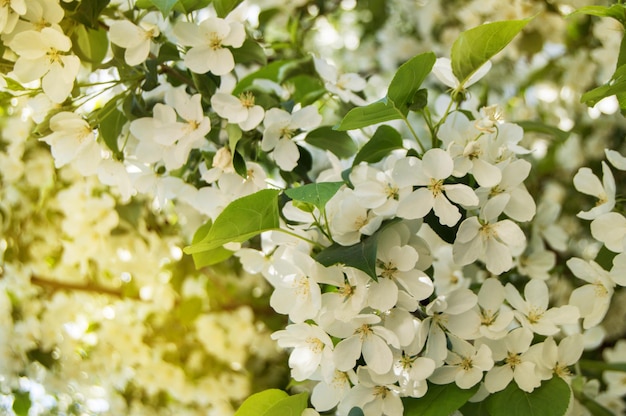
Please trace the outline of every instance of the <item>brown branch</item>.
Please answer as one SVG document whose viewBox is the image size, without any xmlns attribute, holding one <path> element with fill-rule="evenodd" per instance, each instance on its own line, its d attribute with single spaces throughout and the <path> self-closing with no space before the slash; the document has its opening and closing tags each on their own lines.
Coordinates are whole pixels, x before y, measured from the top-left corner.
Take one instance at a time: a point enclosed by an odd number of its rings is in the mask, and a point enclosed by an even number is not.
<svg viewBox="0 0 626 416">
<path fill-rule="evenodd" d="M 52 289 L 53 290 L 65 290 L 78 291 L 101 294 L 116 297 L 122 299 L 129 298 L 131 299 L 140 300 L 140 298 L 136 296 L 125 295 L 121 290 L 109 287 L 102 286 L 90 283 L 86 284 L 77 284 L 45 279 L 34 275 L 32 275 L 30 280 L 31 284 Z"/>
</svg>

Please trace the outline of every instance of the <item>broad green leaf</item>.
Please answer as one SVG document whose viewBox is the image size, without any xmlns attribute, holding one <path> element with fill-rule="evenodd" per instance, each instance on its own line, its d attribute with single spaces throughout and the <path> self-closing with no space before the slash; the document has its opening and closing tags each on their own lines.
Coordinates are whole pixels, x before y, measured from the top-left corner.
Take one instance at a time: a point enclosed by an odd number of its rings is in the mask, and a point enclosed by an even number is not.
<svg viewBox="0 0 626 416">
<path fill-rule="evenodd" d="M 385 96 L 385 98 L 365 106 L 351 109 L 336 128 L 338 130 L 350 130 L 359 129 L 371 125 L 387 121 L 399 119 L 407 115 L 402 113 L 389 102 Z"/>
<path fill-rule="evenodd" d="M 453 413 L 469 400 L 475 393 L 478 389 L 478 386 L 468 389 L 461 389 L 453 383 L 445 385 L 439 385 L 428 383 L 428 391 L 422 398 L 407 398 L 403 399 L 405 416 L 448 416 Z"/>
<path fill-rule="evenodd" d="M 515 36 L 529 23 L 530 19 L 512 20 L 488 23 L 463 32 L 454 43 L 451 50 L 451 61 L 453 73 L 463 86 L 467 81 L 480 67 L 512 41 Z"/>
<path fill-rule="evenodd" d="M 25 89 L 19 82 L 7 76 L 3 76 L 4 80 L 5 80 L 7 89 L 13 91 L 24 91 Z"/>
<path fill-rule="evenodd" d="M 231 51 L 233 55 L 235 62 L 240 64 L 257 63 L 263 66 L 267 65 L 267 56 L 265 52 L 261 46 L 256 42 L 250 39 L 246 39 L 243 44 L 240 48 L 232 48 Z"/>
<path fill-rule="evenodd" d="M 234 154 L 237 144 L 242 136 L 242 130 L 238 125 L 234 124 L 228 124 L 226 128 L 227 133 L 228 137 L 229 147 L 231 154 Z"/>
<path fill-rule="evenodd" d="M 311 104 L 326 94 L 327 92 L 320 80 L 316 77 L 305 74 L 304 75 L 300 75 L 289 78 L 287 83 L 293 87 L 294 92 L 291 96 L 291 100 L 304 106 Z"/>
<path fill-rule="evenodd" d="M 571 391 L 569 385 L 562 379 L 556 376 L 551 379 L 543 382 L 540 387 L 535 389 L 532 393 L 528 393 L 522 390 L 514 383 L 510 383 L 503 391 L 493 394 L 486 399 L 486 406 L 491 416 L 517 416 L 540 415 L 560 416 L 564 415 L 569 406 Z"/>
<path fill-rule="evenodd" d="M 375 163 L 381 160 L 393 150 L 402 148 L 402 138 L 399 132 L 390 126 L 384 125 L 380 125 L 372 137 L 359 151 L 354 159 L 353 166 L 357 165 L 361 162 Z"/>
<path fill-rule="evenodd" d="M 358 149 L 354 141 L 346 132 L 336 130 L 328 126 L 323 126 L 309 132 L 305 138 L 306 142 L 314 146 L 331 152 L 340 158 L 348 158 L 355 154 Z"/>
<path fill-rule="evenodd" d="M 408 104 L 409 111 L 418 111 L 423 109 L 427 105 L 428 101 L 428 90 L 424 88 L 417 90 L 411 99 Z"/>
<path fill-rule="evenodd" d="M 343 246 L 336 243 L 323 250 L 315 257 L 316 261 L 323 265 L 328 267 L 336 264 L 340 264 L 358 269 L 364 272 L 377 282 L 376 266 L 377 252 L 377 238 L 373 235 L 356 244 L 349 246 Z"/>
<path fill-rule="evenodd" d="M 116 154 L 120 152 L 118 144 L 118 139 L 123 127 L 127 120 L 123 112 L 122 112 L 116 108 L 107 114 L 100 120 L 98 129 L 101 136 L 108 148 L 112 150 Z"/>
<path fill-rule="evenodd" d="M 157 7 L 157 8 L 162 14 L 165 19 L 170 13 L 178 1 L 179 0 L 150 0 L 153 5 Z"/>
<path fill-rule="evenodd" d="M 109 45 L 107 32 L 101 29 L 95 30 L 89 28 L 85 26 L 78 25 L 72 34 L 73 50 L 80 59 L 95 64 L 100 64 L 105 57 L 107 53 Z"/>
<path fill-rule="evenodd" d="M 307 408 L 308 398 L 308 392 L 303 392 L 298 394 L 285 398 L 276 403 L 265 412 L 258 416 L 301 416 L 302 412 Z"/>
<path fill-rule="evenodd" d="M 276 389 L 269 389 L 250 396 L 244 401 L 237 411 L 234 416 L 258 416 L 263 415 L 273 406 L 280 401 L 289 397 L 288 394 L 284 391 Z"/>
<path fill-rule="evenodd" d="M 463 416 L 485 416 L 489 415 L 488 411 L 487 411 L 485 402 L 486 401 L 482 400 L 474 403 L 470 402 L 466 402 L 459 410 Z"/>
<path fill-rule="evenodd" d="M 568 17 L 579 15 L 591 15 L 599 17 L 609 17 L 613 18 L 617 20 L 623 24 L 626 23 L 626 6 L 622 4 L 615 4 L 609 7 L 601 6 L 588 6 L 582 7 L 576 10 L 567 16 Z"/>
<path fill-rule="evenodd" d="M 223 247 L 218 247 L 211 250 L 191 254 L 196 269 L 216 264 L 226 260 L 232 256 L 233 252 Z M 197 229 L 193 237 L 192 244 L 198 243 L 205 238 L 212 226 L 212 221 L 209 220 Z"/>
<path fill-rule="evenodd" d="M 278 199 L 279 190 L 266 189 L 238 199 L 230 203 L 216 219 L 205 237 L 200 241 L 184 248 L 185 253 L 190 254 L 213 250 L 231 242 L 243 242 L 265 231 L 278 228 L 279 224 Z"/>
<path fill-rule="evenodd" d="M 320 211 L 323 210 L 326 204 L 337 192 L 344 184 L 343 182 L 322 182 L 318 183 L 313 183 L 294 188 L 288 189 L 284 193 L 293 200 L 312 204 L 317 207 Z"/>
<path fill-rule="evenodd" d="M 604 98 L 614 95 L 624 93 L 626 92 L 626 63 L 616 70 L 611 80 L 606 84 L 586 92 L 582 96 L 580 101 L 589 106 L 593 106 Z"/>
<path fill-rule="evenodd" d="M 218 17 L 223 18 L 227 16 L 230 12 L 240 4 L 244 0 L 213 0 L 213 5 L 218 16 Z"/>
<path fill-rule="evenodd" d="M 414 96 L 419 89 L 423 81 L 431 71 L 436 59 L 435 53 L 429 52 L 415 56 L 399 67 L 390 84 L 387 95 L 388 99 L 394 103 L 397 108 L 401 108 L 408 107 L 412 102 Z"/>
</svg>

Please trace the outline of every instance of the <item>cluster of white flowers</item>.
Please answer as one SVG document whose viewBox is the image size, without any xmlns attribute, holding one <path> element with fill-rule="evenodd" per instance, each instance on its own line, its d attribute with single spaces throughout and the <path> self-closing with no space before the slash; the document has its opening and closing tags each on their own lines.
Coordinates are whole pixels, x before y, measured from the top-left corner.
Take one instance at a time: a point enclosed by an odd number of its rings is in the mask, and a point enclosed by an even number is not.
<svg viewBox="0 0 626 416">
<path fill-rule="evenodd" d="M 78 401 L 91 413 L 148 414 L 161 406 L 181 414 L 230 414 L 256 386 L 250 378 L 266 370 L 250 361 L 272 362 L 279 347 L 289 352 L 290 377 L 311 394 L 307 416 L 319 412 L 347 416 L 355 406 L 366 416 L 402 416 L 407 398 L 423 398 L 434 385 L 452 385 L 475 393 L 471 401 L 481 401 L 513 385 L 529 394 L 556 376 L 575 386 L 573 370 L 585 351 L 611 341 L 603 324 L 611 315 L 612 299 L 626 283 L 626 220 L 619 202 L 619 180 L 610 168 L 626 172 L 626 157 L 611 149 L 610 129 L 582 145 L 575 123 L 587 127 L 609 108 L 565 104 L 591 84 L 601 64 L 585 71 L 579 86 L 566 76 L 539 87 L 526 80 L 513 92 L 500 80 L 481 97 L 467 90 L 487 74 L 507 67 L 488 61 L 462 84 L 453 73 L 451 59 L 439 58 L 424 85 L 431 96 L 403 112 L 404 123 L 385 126 L 402 142 L 354 162 L 355 142 L 365 142 L 385 130 L 330 131 L 349 109 L 372 102 L 389 107 L 390 95 L 380 100 L 384 84 L 401 63 L 426 47 L 444 56 L 460 32 L 485 20 L 520 19 L 544 11 L 525 31 L 525 44 L 502 55 L 511 61 L 525 54 L 533 58 L 518 66 L 523 77 L 566 52 L 552 45 L 566 29 L 561 16 L 575 10 L 566 0 L 542 4 L 489 2 L 490 13 L 483 13 L 485 2 L 393 2 L 375 36 L 362 32 L 373 11 L 346 0 L 325 9 L 300 1 L 281 8 L 270 2 L 225 2 L 201 8 L 192 2 L 111 2 L 104 13 L 87 1 L 13 0 L 0 4 L 0 36 L 3 46 L 1 87 L 15 102 L 2 126 L 0 162 L 0 248 L 0 338 L 11 342 L 0 346 L 0 392 L 33 392 L 40 384 L 50 393 L 36 405 L 67 409 Z M 281 191 L 277 227 L 249 243 L 239 236 L 213 249 L 220 261 L 235 255 L 226 266 L 191 272 L 180 247 L 202 239 L 232 202 L 267 188 L 293 190 L 308 183 L 338 185 L 324 203 L 305 203 Z M 603 385 L 592 379 L 575 398 L 588 397 L 617 412 L 624 410 L 624 384 L 614 370 L 603 372 Z M 602 47 L 562 61 L 612 63 L 620 43 L 594 26 Z M 251 306 L 263 295 L 278 316 L 265 319 L 280 328 L 271 335 Z M 568 174 L 537 184 L 535 172 L 545 160 Z M 576 190 L 594 199 L 589 210 L 566 203 Z M 604 349 L 606 363 L 622 362 L 624 345 Z M 558 128 L 510 122 L 540 115 Z M 523 129 L 568 137 L 555 145 Z M 265 279 L 235 280 L 239 266 Z M 605 154 L 601 180 L 589 166 Z M 547 44 L 532 52 L 532 36 Z M 331 46 L 339 37 L 349 53 Z M 38 140 L 26 142 L 35 124 Z M 269 380 L 282 383 L 280 368 Z M 589 236 L 579 220 L 591 221 Z M 602 244 L 610 256 L 596 256 Z M 272 23 L 289 29 L 273 32 Z"/>
</svg>

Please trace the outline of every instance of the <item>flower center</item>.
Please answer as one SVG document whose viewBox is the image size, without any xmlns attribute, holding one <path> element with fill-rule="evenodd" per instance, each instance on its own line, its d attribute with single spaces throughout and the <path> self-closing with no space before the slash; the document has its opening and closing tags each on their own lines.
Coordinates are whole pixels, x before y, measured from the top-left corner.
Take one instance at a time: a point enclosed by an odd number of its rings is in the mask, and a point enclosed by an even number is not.
<svg viewBox="0 0 626 416">
<path fill-rule="evenodd" d="M 252 108 L 255 104 L 255 98 L 252 92 L 247 91 L 240 94 L 239 98 L 241 103 L 243 107 L 248 108 Z"/>
<path fill-rule="evenodd" d="M 527 318 L 528 320 L 531 324 L 535 324 L 539 322 L 542 317 L 543 313 L 534 308 L 529 311 Z"/>
<path fill-rule="evenodd" d="M 437 180 L 433 178 L 430 179 L 430 185 L 429 183 L 428 188 L 432 193 L 435 197 L 442 193 L 444 189 L 443 180 Z"/>
<path fill-rule="evenodd" d="M 313 337 L 308 337 L 307 336 L 306 341 L 311 351 L 317 354 L 319 354 L 323 351 L 324 344 L 320 339 Z"/>
<path fill-rule="evenodd" d="M 356 329 L 355 334 L 359 334 L 361 339 L 362 340 L 363 340 L 373 333 L 372 329 L 371 329 L 370 325 L 366 324 L 362 325 Z"/>
<path fill-rule="evenodd" d="M 509 351 L 507 358 L 505 359 L 505 363 L 514 370 L 516 366 L 517 366 L 521 364 L 522 362 L 518 354 L 513 353 Z"/>
<path fill-rule="evenodd" d="M 214 51 L 218 50 L 222 48 L 222 39 L 214 32 L 209 35 L 209 47 Z"/>
<path fill-rule="evenodd" d="M 464 357 L 460 364 L 460 366 L 463 370 L 468 371 L 472 369 L 473 367 L 473 363 L 471 358 L 469 357 Z"/>
</svg>

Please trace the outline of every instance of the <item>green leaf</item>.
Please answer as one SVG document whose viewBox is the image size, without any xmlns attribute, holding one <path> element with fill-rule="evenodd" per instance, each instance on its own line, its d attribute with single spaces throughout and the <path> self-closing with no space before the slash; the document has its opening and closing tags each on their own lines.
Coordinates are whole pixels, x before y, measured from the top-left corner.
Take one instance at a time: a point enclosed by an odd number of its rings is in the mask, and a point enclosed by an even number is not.
<svg viewBox="0 0 626 416">
<path fill-rule="evenodd" d="M 309 132 L 305 138 L 306 142 L 314 146 L 331 152 L 340 158 L 348 158 L 355 154 L 357 147 L 352 138 L 345 131 L 338 131 L 328 126 L 323 126 Z"/>
<path fill-rule="evenodd" d="M 439 385 L 428 383 L 428 391 L 422 398 L 407 398 L 403 399 L 405 416 L 447 416 L 453 413 L 469 400 L 475 393 L 478 389 L 478 386 L 468 389 L 462 389 L 453 383 L 445 385 Z"/>
<path fill-rule="evenodd" d="M 251 39 L 246 39 L 243 44 L 240 48 L 234 48 L 230 49 L 233 55 L 235 62 L 242 64 L 257 63 L 264 67 L 267 63 L 267 56 L 264 50 L 258 43 Z"/>
<path fill-rule="evenodd" d="M 78 25 L 72 34 L 72 38 L 73 50 L 80 59 L 95 64 L 100 64 L 105 57 L 109 46 L 107 31 L 101 29 L 95 30 L 89 28 L 82 25 Z"/>
<path fill-rule="evenodd" d="M 234 416 L 256 416 L 266 414 L 267 410 L 280 401 L 288 397 L 288 394 L 284 391 L 277 389 L 269 389 L 250 396 L 244 401 L 237 411 Z"/>
<path fill-rule="evenodd" d="M 348 416 L 364 416 L 363 410 L 357 407 L 354 407 L 349 411 Z"/>
<path fill-rule="evenodd" d="M 308 398 L 308 392 L 303 392 L 296 395 L 290 396 L 281 400 L 268 409 L 268 410 L 264 413 L 259 416 L 301 416 L 302 412 L 307 408 Z"/>
<path fill-rule="evenodd" d="M 436 59 L 435 53 L 429 52 L 415 56 L 399 67 L 392 80 L 389 86 L 387 97 L 395 104 L 396 108 L 402 108 L 407 107 L 413 100 L 414 95 L 416 94 L 424 80 L 431 71 Z"/>
<path fill-rule="evenodd" d="M 244 0 L 214 0 L 213 5 L 219 18 L 223 18 L 227 16 L 230 12 L 240 4 Z"/>
<path fill-rule="evenodd" d="M 237 411 L 234 416 L 300 416 L 307 407 L 308 397 L 308 393 L 304 392 L 293 396 L 288 396 L 286 392 L 276 389 L 269 389 L 248 397 Z"/>
<path fill-rule="evenodd" d="M 626 362 L 617 362 L 609 363 L 600 361 L 586 360 L 580 360 L 579 363 L 582 369 L 588 370 L 605 371 L 613 371 L 626 372 Z"/>
<path fill-rule="evenodd" d="M 115 108 L 108 112 L 104 112 L 106 106 L 97 114 L 102 116 L 99 120 L 99 133 L 107 147 L 112 150 L 116 154 L 120 152 L 118 144 L 118 139 L 123 127 L 127 120 L 123 112 Z"/>
<path fill-rule="evenodd" d="M 230 203 L 216 219 L 205 237 L 200 241 L 184 248 L 185 253 L 190 254 L 213 250 L 231 242 L 243 242 L 265 231 L 278 228 L 279 224 L 278 199 L 279 190 L 266 189 L 238 199 Z"/>
<path fill-rule="evenodd" d="M 4 79 L 7 85 L 7 89 L 13 91 L 24 91 L 25 89 L 19 82 L 7 76 L 3 76 Z"/>
<path fill-rule="evenodd" d="M 371 125 L 387 121 L 399 119 L 407 115 L 401 112 L 390 103 L 385 96 L 383 99 L 362 107 L 357 107 L 350 110 L 335 129 L 340 130 L 350 130 L 359 129 Z"/>
<path fill-rule="evenodd" d="M 157 7 L 157 8 L 162 14 L 165 19 L 170 13 L 178 1 L 179 0 L 150 0 L 153 5 Z"/>
<path fill-rule="evenodd" d="M 359 151 L 355 157 L 353 164 L 355 166 L 362 162 L 375 163 L 381 160 L 393 150 L 402 148 L 402 138 L 399 132 L 390 126 L 384 125 L 380 125 L 372 137 Z"/>
<path fill-rule="evenodd" d="M 323 210 L 326 204 L 337 192 L 344 184 L 343 182 L 321 182 L 317 183 L 313 183 L 294 188 L 288 189 L 284 193 L 293 200 L 312 204 L 317 207 L 320 211 Z"/>
<path fill-rule="evenodd" d="M 212 0 L 179 0 L 177 4 L 175 5 L 174 9 L 182 13 L 187 14 L 193 11 L 201 9 L 208 6 Z"/>
<path fill-rule="evenodd" d="M 236 96 L 248 89 L 252 84 L 255 79 L 267 79 L 273 81 L 277 81 L 279 72 L 281 67 L 291 61 L 284 60 L 273 62 L 250 74 L 241 79 L 233 91 L 232 94 Z"/>
<path fill-rule="evenodd" d="M 203 299 L 197 296 L 192 296 L 183 300 L 178 307 L 176 313 L 179 319 L 183 324 L 187 325 L 192 324 L 195 319 L 202 313 L 203 305 Z"/>
<path fill-rule="evenodd" d="M 491 416 L 513 416 L 546 415 L 557 416 L 564 415 L 568 408 L 570 400 L 571 391 L 569 386 L 564 380 L 559 377 L 555 377 L 542 383 L 540 387 L 535 389 L 532 393 L 528 393 L 520 389 L 515 383 L 511 383 L 503 391 L 493 394 L 486 399 L 487 408 Z"/>
<path fill-rule="evenodd" d="M 232 256 L 233 252 L 223 247 L 218 247 L 211 250 L 191 254 L 196 269 L 216 264 L 226 260 Z M 212 221 L 210 220 L 197 229 L 193 237 L 192 244 L 202 241 L 208 234 L 212 226 Z"/>
<path fill-rule="evenodd" d="M 425 89 L 421 89 L 417 90 L 408 104 L 409 111 L 419 111 L 423 109 L 427 105 L 428 101 L 428 90 L 424 88 Z"/>
<path fill-rule="evenodd" d="M 473 74 L 486 62 L 492 57 L 499 52 L 529 23 L 530 19 L 523 20 L 512 20 L 488 23 L 466 31 L 462 33 L 453 44 L 451 52 L 451 57 L 452 71 L 463 86 Z"/>
<path fill-rule="evenodd" d="M 106 7 L 110 2 L 110 0 L 92 0 L 88 1 L 84 1 L 80 2 L 74 13 L 72 14 L 72 18 L 77 21 L 93 29 L 98 29 L 98 19 L 101 13 Z"/>
<path fill-rule="evenodd" d="M 626 63 L 616 70 L 611 80 L 606 84 L 586 92 L 582 96 L 580 101 L 589 106 L 593 106 L 602 99 L 610 96 L 626 92 Z"/>
<path fill-rule="evenodd" d="M 30 408 L 32 403 L 30 397 L 30 392 L 26 391 L 25 392 L 19 391 L 15 391 L 13 394 L 14 401 L 12 407 L 13 412 L 18 416 L 28 416 Z"/>
<path fill-rule="evenodd" d="M 617 20 L 623 24 L 626 23 L 626 7 L 622 4 L 615 4 L 609 7 L 601 6 L 588 6 L 582 7 L 571 13 L 567 17 L 578 15 L 591 15 L 599 17 L 609 17 L 613 18 Z"/>
</svg>

